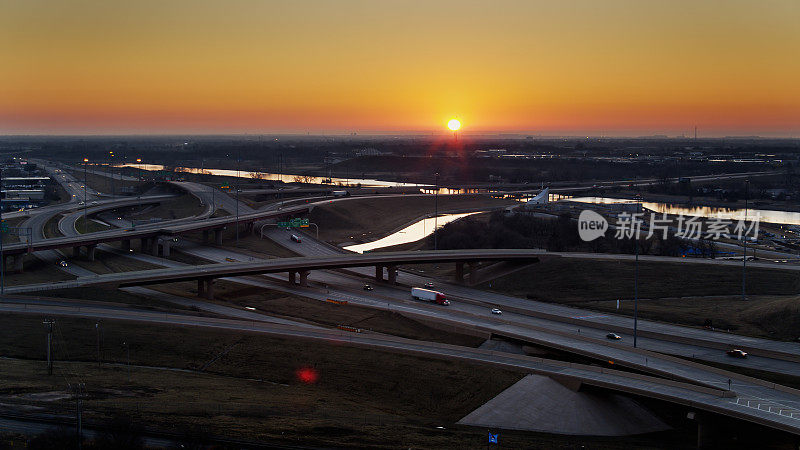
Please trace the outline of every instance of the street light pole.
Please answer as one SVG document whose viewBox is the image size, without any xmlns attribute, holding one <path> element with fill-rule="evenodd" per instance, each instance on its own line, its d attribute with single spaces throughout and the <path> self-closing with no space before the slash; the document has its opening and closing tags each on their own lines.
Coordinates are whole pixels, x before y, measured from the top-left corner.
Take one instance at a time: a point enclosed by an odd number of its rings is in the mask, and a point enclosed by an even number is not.
<svg viewBox="0 0 800 450">
<path fill-rule="evenodd" d="M 747 233 L 743 233 L 743 255 L 742 278 L 742 300 L 746 300 L 746 268 L 747 246 Z M 745 208 L 744 221 L 746 222 L 742 224 L 743 227 L 746 226 L 748 207 L 749 185 L 749 179 L 745 179 Z"/>
<path fill-rule="evenodd" d="M 437 233 L 438 223 L 438 196 L 439 184 L 438 182 L 439 178 L 439 174 L 437 171 L 435 174 L 435 206 L 434 227 L 433 231 L 434 237 L 434 250 L 438 250 L 438 237 Z"/>
<path fill-rule="evenodd" d="M 87 219 L 87 179 L 87 170 L 88 158 L 84 158 L 84 196 L 83 200 L 84 204 L 84 212 L 83 217 L 84 215 L 83 231 L 85 235 L 87 232 L 87 228 L 88 224 Z"/>
</svg>

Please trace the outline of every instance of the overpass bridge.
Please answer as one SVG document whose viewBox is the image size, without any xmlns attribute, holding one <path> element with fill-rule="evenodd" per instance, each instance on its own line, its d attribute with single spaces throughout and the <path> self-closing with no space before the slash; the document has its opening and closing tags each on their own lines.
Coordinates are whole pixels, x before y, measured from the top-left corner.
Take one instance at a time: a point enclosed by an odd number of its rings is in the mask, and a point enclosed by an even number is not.
<svg viewBox="0 0 800 450">
<path fill-rule="evenodd" d="M 145 253 L 169 255 L 169 245 L 173 237 L 192 232 L 204 232 L 204 240 L 208 240 L 209 233 L 213 231 L 216 244 L 221 244 L 223 231 L 229 224 L 240 223 L 251 227 L 254 222 L 262 220 L 280 218 L 304 213 L 313 208 L 315 204 L 303 204 L 276 210 L 257 211 L 245 214 L 241 214 L 237 217 L 233 215 L 159 227 L 151 227 L 120 229 L 80 235 L 48 239 L 32 243 L 14 243 L 4 245 L 3 252 L 4 258 L 9 257 L 15 258 L 22 255 L 39 251 L 56 249 L 73 248 L 77 255 L 82 247 L 87 247 L 90 253 L 99 243 L 121 242 L 123 249 L 130 249 L 131 241 L 140 238 Z"/>
<path fill-rule="evenodd" d="M 198 280 L 198 294 L 213 299 L 213 280 L 217 278 L 287 272 L 291 283 L 295 283 L 299 274 L 299 284 L 305 287 L 310 270 L 319 270 L 372 266 L 376 267 L 375 278 L 383 281 L 385 268 L 388 282 L 396 283 L 396 267 L 401 264 L 441 263 L 448 262 L 456 263 L 457 275 L 463 277 L 465 263 L 473 273 L 475 263 L 482 261 L 502 261 L 535 262 L 545 253 L 540 250 L 500 249 L 480 249 L 478 250 L 453 250 L 375 253 L 371 254 L 342 254 L 318 257 L 297 257 L 225 264 L 213 264 L 104 274 L 93 277 L 81 277 L 75 280 L 10 287 L 6 288 L 6 292 L 28 292 L 94 286 L 112 286 L 119 287 L 168 283 Z"/>
</svg>

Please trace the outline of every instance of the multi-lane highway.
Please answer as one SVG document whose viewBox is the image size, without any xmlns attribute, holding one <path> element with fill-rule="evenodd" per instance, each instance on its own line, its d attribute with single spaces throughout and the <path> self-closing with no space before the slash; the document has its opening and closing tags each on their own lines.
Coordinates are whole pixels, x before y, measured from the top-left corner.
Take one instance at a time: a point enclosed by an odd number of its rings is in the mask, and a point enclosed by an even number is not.
<svg viewBox="0 0 800 450">
<path fill-rule="evenodd" d="M 214 261 L 236 255 L 241 262 L 193 267 L 163 260 L 165 269 L 88 277 L 82 274 L 74 283 L 81 285 L 141 283 L 197 279 L 198 275 L 288 291 L 321 300 L 332 297 L 375 308 L 388 309 L 425 321 L 441 323 L 521 340 L 603 361 L 613 361 L 617 367 L 628 367 L 662 377 L 657 378 L 482 350 L 403 340 L 387 336 L 345 334 L 301 326 L 288 320 L 278 325 L 162 314 L 150 316 L 140 311 L 110 311 L 97 307 L 68 308 L 61 305 L 1 305 L 8 310 L 71 315 L 100 315 L 128 320 L 158 321 L 245 330 L 311 339 L 331 339 L 335 336 L 346 336 L 352 344 L 441 357 L 464 359 L 518 368 L 537 373 L 571 378 L 615 390 L 649 396 L 724 414 L 800 434 L 800 392 L 665 355 L 693 356 L 697 359 L 730 363 L 719 349 L 731 345 L 746 346 L 758 354 L 745 361 L 734 361 L 741 366 L 794 375 L 800 348 L 795 345 L 650 322 L 640 321 L 639 349 L 630 346 L 630 319 L 479 291 L 463 286 L 435 281 L 454 301 L 447 307 L 411 301 L 406 287 L 431 281 L 422 275 L 401 272 L 398 281 L 406 285 L 405 289 L 380 284 L 374 292 L 366 293 L 360 289 L 364 276 L 375 275 L 368 270 L 350 269 L 350 275 L 328 270 L 359 265 L 387 265 L 428 261 L 457 261 L 452 255 L 431 253 L 348 255 L 331 246 L 307 237 L 291 248 L 306 257 L 264 261 L 240 255 L 229 249 L 185 246 L 184 251 Z M 292 286 L 273 277 L 248 277 L 254 273 L 315 269 L 310 286 Z M 173 224 L 174 231 L 218 228 L 218 219 L 201 219 L 194 222 Z M 218 305 L 213 312 L 242 319 L 242 310 Z M 615 330 L 623 335 L 623 342 L 613 343 L 604 340 L 606 330 Z M 629 255 L 559 254 L 563 257 L 625 258 Z M 214 308 L 199 300 L 173 297 L 167 301 L 195 303 L 210 311 Z M 240 211 L 254 220 L 271 216 L 247 210 L 240 205 Z M 288 242 L 285 230 L 270 229 L 269 236 Z M 505 311 L 501 317 L 488 312 L 491 306 L 501 306 Z M 213 194 L 218 195 L 200 184 L 186 189 Z M 540 256 L 542 252 L 516 251 L 517 255 Z M 160 259 L 147 255 L 129 255 L 152 262 Z M 653 261 L 683 262 L 687 259 L 657 259 Z M 136 233 L 117 230 L 132 237 Z M 136 286 L 125 289 L 142 290 L 147 289 Z M 264 316 L 247 310 L 250 316 Z M 495 249 L 496 257 L 505 251 Z"/>
</svg>

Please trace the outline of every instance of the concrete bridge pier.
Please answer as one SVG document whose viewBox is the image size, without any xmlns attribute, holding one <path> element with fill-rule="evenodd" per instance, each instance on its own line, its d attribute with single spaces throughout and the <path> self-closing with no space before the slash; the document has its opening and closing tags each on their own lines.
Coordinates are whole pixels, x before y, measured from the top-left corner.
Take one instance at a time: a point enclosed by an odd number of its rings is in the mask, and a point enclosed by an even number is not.
<svg viewBox="0 0 800 450">
<path fill-rule="evenodd" d="M 163 237 L 159 239 L 159 245 L 155 252 L 162 254 L 160 255 L 166 258 L 170 256 L 170 249 L 172 240 L 167 237 Z"/>
<path fill-rule="evenodd" d="M 477 280 L 477 263 L 473 262 L 472 261 L 469 265 L 468 281 L 470 285 L 472 285 L 476 284 Z"/>
<path fill-rule="evenodd" d="M 455 281 L 458 283 L 463 283 L 464 279 L 464 267 L 465 263 L 463 262 L 456 262 L 455 273 Z"/>
<path fill-rule="evenodd" d="M 90 262 L 95 260 L 96 252 L 96 245 L 89 245 L 85 248 L 87 248 L 87 258 Z"/>
<path fill-rule="evenodd" d="M 130 239 L 126 239 L 121 241 L 121 249 L 124 251 L 130 251 L 131 247 L 131 241 Z"/>
<path fill-rule="evenodd" d="M 467 265 L 468 275 L 468 283 L 472 285 L 476 283 L 477 279 L 477 263 L 471 262 L 468 263 L 464 262 L 456 262 L 455 281 L 459 283 L 464 283 L 465 265 Z"/>
<path fill-rule="evenodd" d="M 296 272 L 294 271 L 289 271 L 288 274 L 289 282 L 291 285 L 295 285 L 296 283 Z"/>
<path fill-rule="evenodd" d="M 148 252 L 150 239 L 148 238 L 141 238 L 140 243 L 141 252 L 145 254 L 149 253 Z"/>
<path fill-rule="evenodd" d="M 311 272 L 307 271 L 309 270 L 299 271 L 299 284 L 304 287 L 308 285 L 308 281 L 307 281 L 309 273 Z"/>
<path fill-rule="evenodd" d="M 218 229 L 214 229 L 214 234 L 215 244 L 218 245 L 222 245 L 223 233 L 223 228 L 216 228 Z"/>
<path fill-rule="evenodd" d="M 375 268 L 375 277 L 376 281 L 383 281 L 383 266 L 379 265 L 376 265 Z"/>
<path fill-rule="evenodd" d="M 81 246 L 76 246 L 74 247 L 73 248 L 73 256 L 74 258 L 78 258 L 80 255 Z"/>
<path fill-rule="evenodd" d="M 209 242 L 209 230 L 203 230 L 202 233 L 202 241 L 205 245 L 206 244 Z"/>
<path fill-rule="evenodd" d="M 203 297 L 209 300 L 213 299 L 214 292 L 213 287 L 213 277 L 204 277 L 202 278 L 198 278 L 198 297 Z"/>
<path fill-rule="evenodd" d="M 24 254 L 20 254 L 18 255 L 11 255 L 4 257 L 2 263 L 4 267 L 4 270 L 10 270 L 16 273 L 22 273 L 24 268 L 23 264 L 24 260 Z M 10 263 L 8 262 L 10 258 Z"/>
<path fill-rule="evenodd" d="M 397 266 L 395 265 L 389 265 L 388 267 L 387 265 L 387 270 L 388 282 L 393 285 L 398 283 L 397 282 Z"/>
</svg>

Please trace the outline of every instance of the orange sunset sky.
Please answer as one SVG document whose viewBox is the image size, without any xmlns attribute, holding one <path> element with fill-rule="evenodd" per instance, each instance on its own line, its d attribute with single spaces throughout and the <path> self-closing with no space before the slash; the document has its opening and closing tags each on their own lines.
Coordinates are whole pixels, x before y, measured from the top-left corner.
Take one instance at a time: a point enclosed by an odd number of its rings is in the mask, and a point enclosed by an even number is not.
<svg viewBox="0 0 800 450">
<path fill-rule="evenodd" d="M 464 133 L 503 132 L 609 135 L 690 134 L 696 124 L 704 136 L 731 135 L 800 136 L 800 1 L 700 1 L 371 0 L 83 1 L 4 1 L 0 29 L 0 134 L 232 133 L 372 133 L 445 132 L 448 119 L 460 118 Z"/>
</svg>

